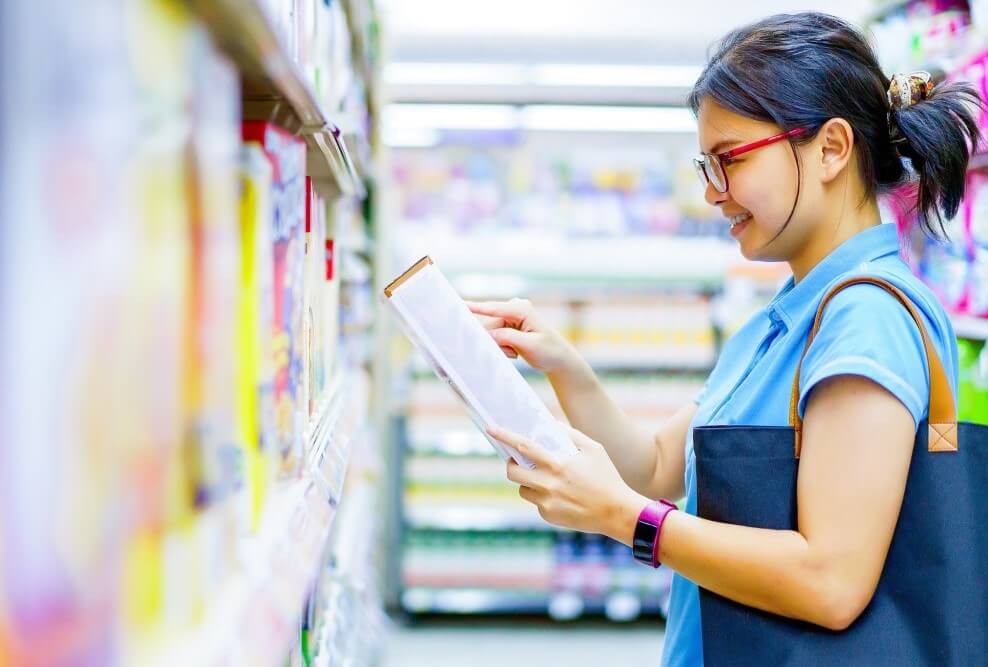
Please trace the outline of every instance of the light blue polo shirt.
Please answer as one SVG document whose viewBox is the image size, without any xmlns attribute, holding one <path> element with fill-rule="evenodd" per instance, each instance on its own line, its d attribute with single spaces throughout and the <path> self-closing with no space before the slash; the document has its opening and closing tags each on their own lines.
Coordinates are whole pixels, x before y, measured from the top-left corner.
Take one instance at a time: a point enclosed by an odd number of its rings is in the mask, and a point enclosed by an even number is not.
<svg viewBox="0 0 988 667">
<path fill-rule="evenodd" d="M 725 343 L 719 359 L 697 401 L 698 409 L 687 436 L 685 462 L 686 511 L 695 515 L 697 504 L 695 460 L 692 439 L 693 427 L 709 424 L 775 426 L 787 426 L 791 387 L 798 361 L 818 306 L 828 289 L 844 278 L 865 275 L 884 278 L 906 293 L 924 316 L 926 327 L 941 357 L 956 398 L 958 366 L 956 340 L 950 320 L 934 295 L 916 278 L 899 256 L 899 237 L 893 224 L 883 224 L 864 230 L 838 247 L 795 286 L 791 278 L 771 302 Z M 820 330 L 805 359 L 800 390 L 800 414 L 813 387 L 826 378 L 847 374 L 867 377 L 887 389 L 907 407 L 917 424 L 928 416 L 929 377 L 921 335 L 907 311 L 893 296 L 873 285 L 855 285 L 838 294 L 827 306 Z M 698 587 L 682 576 L 674 576 L 662 664 L 671 667 L 694 667 L 703 663 Z"/>
</svg>

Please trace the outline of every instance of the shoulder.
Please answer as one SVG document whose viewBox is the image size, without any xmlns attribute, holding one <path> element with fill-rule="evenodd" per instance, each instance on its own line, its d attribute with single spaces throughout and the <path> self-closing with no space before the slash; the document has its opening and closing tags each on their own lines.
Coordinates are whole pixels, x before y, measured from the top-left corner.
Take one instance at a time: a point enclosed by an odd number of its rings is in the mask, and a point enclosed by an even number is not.
<svg viewBox="0 0 988 667">
<path fill-rule="evenodd" d="M 825 379 L 839 375 L 863 376 L 882 386 L 895 396 L 909 409 L 918 424 L 928 411 L 929 376 L 925 350 L 919 328 L 908 311 L 893 294 L 875 284 L 861 283 L 847 287 L 833 297 L 824 310 L 820 328 L 804 359 L 801 386 L 801 409 L 813 387 Z M 864 265 L 854 272 L 839 277 L 820 295 L 821 299 L 834 286 L 850 278 L 864 277 L 881 279 L 897 287 L 916 308 L 937 352 L 956 388 L 956 346 L 952 327 L 945 311 L 931 292 L 904 267 L 881 267 Z"/>
<path fill-rule="evenodd" d="M 894 294 L 875 284 L 859 283 L 847 287 L 835 295 L 825 308 L 821 324 L 821 331 L 838 329 L 857 336 L 883 338 L 892 342 L 904 342 L 902 336 L 910 334 L 921 351 L 922 343 L 918 327 L 907 309 Z M 921 323 L 942 356 L 949 369 L 953 354 L 954 331 L 945 309 L 929 288 L 900 261 L 888 265 L 864 264 L 834 280 L 821 294 L 821 298 L 839 283 L 856 278 L 878 279 L 887 282 L 900 290 L 920 314 Z"/>
</svg>

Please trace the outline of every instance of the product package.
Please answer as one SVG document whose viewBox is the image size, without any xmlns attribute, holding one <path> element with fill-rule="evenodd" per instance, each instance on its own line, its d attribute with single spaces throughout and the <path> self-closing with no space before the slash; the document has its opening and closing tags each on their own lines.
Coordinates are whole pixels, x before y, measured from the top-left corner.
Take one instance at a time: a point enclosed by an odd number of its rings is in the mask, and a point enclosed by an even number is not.
<svg viewBox="0 0 988 667">
<path fill-rule="evenodd" d="M 323 346 L 324 342 L 323 309 L 325 262 L 326 226 L 326 205 L 314 188 L 311 178 L 306 177 L 305 226 L 305 268 L 303 301 L 304 331 L 303 396 L 307 418 L 310 422 L 315 414 L 318 403 L 322 399 L 326 381 Z"/>
<path fill-rule="evenodd" d="M 488 426 L 498 426 L 528 438 L 558 457 L 570 456 L 576 450 L 564 425 L 557 421 L 514 365 L 504 354 L 429 257 L 425 257 L 389 285 L 384 292 L 386 301 L 397 315 L 405 333 L 426 359 L 436 374 L 445 381 L 461 400 L 474 423 L 484 432 Z M 489 436 L 484 435 L 502 458 L 512 458 L 529 468 L 534 468 L 534 463 Z"/>
<path fill-rule="evenodd" d="M 249 488 L 245 476 L 247 448 L 238 424 L 238 358 L 230 349 L 236 343 L 241 252 L 241 240 L 238 213 L 238 166 L 240 146 L 240 91 L 237 71 L 213 46 L 206 31 L 196 30 L 193 42 L 192 138 L 189 154 L 190 277 L 185 316 L 193 327 L 187 358 L 191 363 L 186 426 L 183 443 L 202 471 L 194 489 L 196 546 L 192 560 L 201 570 L 206 600 L 216 594 L 239 559 L 239 535 L 248 529 Z"/>
<path fill-rule="evenodd" d="M 238 326 L 239 386 L 240 403 L 239 414 L 241 438 L 247 444 L 245 474 L 250 490 L 249 505 L 245 510 L 251 531 L 257 528 L 268 484 L 276 468 L 277 442 L 273 386 L 274 370 L 273 340 L 274 326 L 274 269 L 271 237 L 273 212 L 272 191 L 272 166 L 259 146 L 249 143 L 241 148 L 239 175 L 240 182 L 241 266 L 240 322 Z"/>
<path fill-rule="evenodd" d="M 306 148 L 304 142 L 275 125 L 254 121 L 243 122 L 243 137 L 245 142 L 259 144 L 273 167 L 272 195 L 274 210 L 272 233 L 274 272 L 274 388 L 275 414 L 280 462 L 279 477 L 292 478 L 298 474 L 302 457 L 302 434 L 305 424 L 302 379 L 303 354 L 302 339 L 303 322 L 302 301 L 305 261 L 305 170 Z"/>
</svg>

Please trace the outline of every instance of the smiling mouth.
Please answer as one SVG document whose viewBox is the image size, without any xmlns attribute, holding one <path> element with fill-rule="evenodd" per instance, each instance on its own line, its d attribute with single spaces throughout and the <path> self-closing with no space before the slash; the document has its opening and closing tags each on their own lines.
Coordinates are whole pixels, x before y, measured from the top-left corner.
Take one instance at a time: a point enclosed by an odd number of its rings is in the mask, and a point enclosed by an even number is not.
<svg viewBox="0 0 988 667">
<path fill-rule="evenodd" d="M 749 220 L 753 217 L 750 213 L 743 213 L 736 216 L 733 216 L 729 218 L 731 225 L 731 230 L 738 225 Z"/>
</svg>

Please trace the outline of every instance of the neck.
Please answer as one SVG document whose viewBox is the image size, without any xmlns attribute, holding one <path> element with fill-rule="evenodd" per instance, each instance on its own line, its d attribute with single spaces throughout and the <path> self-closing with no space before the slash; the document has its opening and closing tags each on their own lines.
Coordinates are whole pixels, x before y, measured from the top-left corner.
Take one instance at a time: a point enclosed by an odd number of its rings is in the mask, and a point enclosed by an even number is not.
<svg viewBox="0 0 988 667">
<path fill-rule="evenodd" d="M 832 206 L 824 209 L 835 211 L 835 215 L 827 217 L 814 225 L 812 234 L 798 255 L 788 261 L 796 283 L 801 280 L 821 261 L 844 242 L 866 229 L 881 224 L 880 215 L 876 199 L 872 197 L 863 205 L 858 207 Z"/>
</svg>

